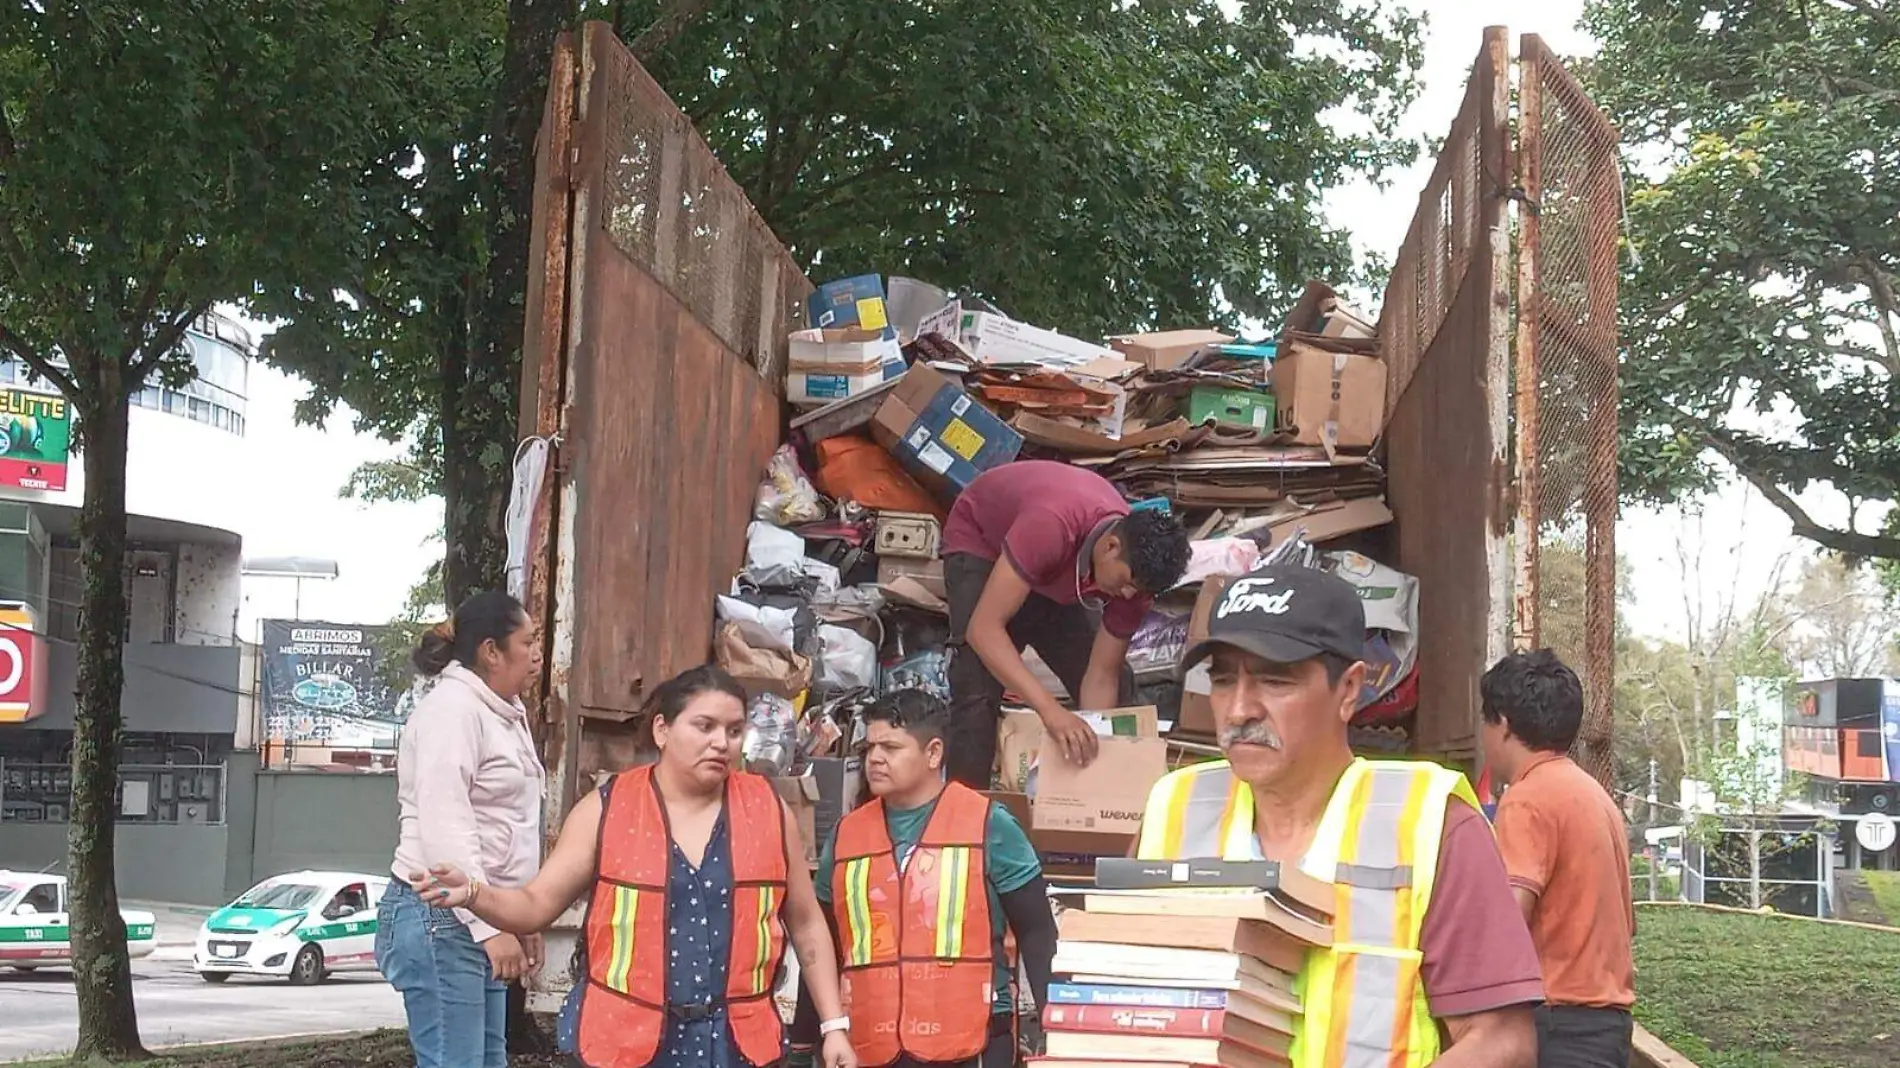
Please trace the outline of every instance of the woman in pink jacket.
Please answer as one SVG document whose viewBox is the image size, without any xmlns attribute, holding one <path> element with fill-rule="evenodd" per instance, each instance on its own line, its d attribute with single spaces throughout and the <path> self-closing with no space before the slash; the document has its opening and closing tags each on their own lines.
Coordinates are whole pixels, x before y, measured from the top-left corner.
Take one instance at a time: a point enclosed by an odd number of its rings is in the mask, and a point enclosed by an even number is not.
<svg viewBox="0 0 1900 1068">
<path fill-rule="evenodd" d="M 456 610 L 452 620 L 427 634 L 412 657 L 416 668 L 435 682 L 402 728 L 398 759 L 400 835 L 391 870 L 397 875 L 380 905 L 375 958 L 384 975 L 403 997 L 418 1068 L 505 1068 L 506 985 L 540 967 L 542 952 L 540 936 L 519 937 L 498 931 L 466 911 L 429 907 L 405 881 L 408 873 L 451 862 L 499 886 L 524 887 L 538 871 L 541 854 L 540 828 L 544 775 L 519 696 L 538 671 L 541 658 L 535 627 L 520 603 L 504 593 L 475 594 Z"/>
</svg>

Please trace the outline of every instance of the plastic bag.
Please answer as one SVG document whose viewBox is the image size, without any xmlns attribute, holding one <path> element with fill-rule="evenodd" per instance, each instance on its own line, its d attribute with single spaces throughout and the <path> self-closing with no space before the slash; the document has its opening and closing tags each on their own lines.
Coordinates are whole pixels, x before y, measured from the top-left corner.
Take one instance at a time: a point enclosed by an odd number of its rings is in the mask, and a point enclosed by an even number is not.
<svg viewBox="0 0 1900 1068">
<path fill-rule="evenodd" d="M 786 527 L 822 520 L 826 514 L 823 501 L 803 470 L 792 447 L 785 444 L 779 448 L 768 463 L 765 475 L 756 492 L 754 518 Z"/>
<path fill-rule="evenodd" d="M 869 639 L 844 627 L 826 624 L 819 627 L 824 649 L 820 664 L 819 679 L 826 684 L 839 689 L 874 688 L 878 685 L 880 672 L 876 645 Z"/>
<path fill-rule="evenodd" d="M 798 757 L 797 738 L 798 729 L 796 708 L 792 701 L 773 694 L 763 694 L 749 702 L 747 713 L 747 723 L 743 743 L 743 753 L 746 769 L 756 774 L 778 776 L 792 774 Z"/>
</svg>

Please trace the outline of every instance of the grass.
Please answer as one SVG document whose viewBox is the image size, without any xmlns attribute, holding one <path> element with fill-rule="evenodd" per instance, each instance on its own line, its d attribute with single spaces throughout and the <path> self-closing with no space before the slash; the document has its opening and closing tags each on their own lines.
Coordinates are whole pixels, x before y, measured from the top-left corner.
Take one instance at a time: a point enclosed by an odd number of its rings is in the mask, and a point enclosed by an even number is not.
<svg viewBox="0 0 1900 1068">
<path fill-rule="evenodd" d="M 1900 1003 L 1900 934 L 1773 917 L 1710 912 L 1691 908 L 1640 908 L 1636 952 L 1638 975 L 1637 1018 L 1646 1028 L 1702 1068 L 1888 1068 L 1900 1062 L 1900 1023 L 1880 1007 Z"/>
<path fill-rule="evenodd" d="M 1900 872 L 1863 870 L 1860 874 L 1876 905 L 1885 916 L 1888 924 L 1900 925 Z"/>
<path fill-rule="evenodd" d="M 164 1051 L 150 1061 L 138 1063 L 155 1068 L 413 1068 L 415 1060 L 405 1031 L 389 1029 L 353 1036 L 287 1041 L 269 1041 L 181 1047 Z M 5 1068 L 105 1068 L 104 1062 L 82 1061 L 60 1058 L 11 1064 Z M 558 1062 L 546 1057 L 510 1057 L 511 1068 L 548 1068 Z M 122 1063 L 111 1068 L 128 1068 Z"/>
</svg>

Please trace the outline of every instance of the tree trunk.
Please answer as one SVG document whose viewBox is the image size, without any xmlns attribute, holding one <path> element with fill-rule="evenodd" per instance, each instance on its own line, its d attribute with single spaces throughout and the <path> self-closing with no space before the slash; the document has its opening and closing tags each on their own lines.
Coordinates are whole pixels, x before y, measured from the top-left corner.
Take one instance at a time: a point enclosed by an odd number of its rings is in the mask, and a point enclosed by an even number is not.
<svg viewBox="0 0 1900 1068">
<path fill-rule="evenodd" d="M 86 480 L 79 522 L 79 548 L 84 586 L 78 632 L 76 708 L 72 754 L 73 801 L 70 817 L 69 903 L 72 961 L 78 1012 L 77 1058 L 140 1059 L 145 1057 L 138 1031 L 126 937 L 116 889 L 114 855 L 122 693 L 124 688 L 123 635 L 127 619 L 125 576 L 128 397 L 109 366 L 81 415 Z"/>
<path fill-rule="evenodd" d="M 448 551 L 445 584 L 451 607 L 478 590 L 504 588 L 507 558 L 503 523 L 512 481 L 512 462 L 518 437 L 517 420 L 535 175 L 535 145 L 557 35 L 578 17 L 578 0 L 510 0 L 503 65 L 491 111 L 487 165 L 488 198 L 486 245 L 490 254 L 484 281 L 473 310 L 471 346 L 461 382 L 453 384 L 454 402 L 443 414 L 445 503 Z"/>
</svg>

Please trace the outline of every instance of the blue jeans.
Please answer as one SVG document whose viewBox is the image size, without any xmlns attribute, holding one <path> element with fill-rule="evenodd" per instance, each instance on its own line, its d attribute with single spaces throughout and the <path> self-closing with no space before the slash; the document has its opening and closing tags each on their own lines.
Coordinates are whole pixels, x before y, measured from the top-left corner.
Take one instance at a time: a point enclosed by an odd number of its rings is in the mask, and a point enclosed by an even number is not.
<svg viewBox="0 0 1900 1068">
<path fill-rule="evenodd" d="M 506 1068 L 506 984 L 493 979 L 487 954 L 451 910 L 428 907 L 410 886 L 393 880 L 379 905 L 375 957 L 383 974 L 404 999 L 410 1039 L 419 1068 Z"/>
</svg>

